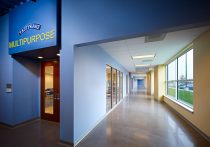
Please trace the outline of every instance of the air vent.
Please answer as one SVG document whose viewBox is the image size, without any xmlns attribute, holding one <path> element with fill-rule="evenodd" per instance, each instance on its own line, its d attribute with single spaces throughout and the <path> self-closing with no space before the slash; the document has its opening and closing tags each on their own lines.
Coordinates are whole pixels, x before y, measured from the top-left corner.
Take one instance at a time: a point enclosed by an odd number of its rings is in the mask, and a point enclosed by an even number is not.
<svg viewBox="0 0 210 147">
<path fill-rule="evenodd" d="M 164 39 L 166 35 L 166 33 L 161 33 L 163 34 L 155 34 L 147 36 L 145 36 L 145 43 L 152 42 L 160 41 L 164 40 Z"/>
</svg>

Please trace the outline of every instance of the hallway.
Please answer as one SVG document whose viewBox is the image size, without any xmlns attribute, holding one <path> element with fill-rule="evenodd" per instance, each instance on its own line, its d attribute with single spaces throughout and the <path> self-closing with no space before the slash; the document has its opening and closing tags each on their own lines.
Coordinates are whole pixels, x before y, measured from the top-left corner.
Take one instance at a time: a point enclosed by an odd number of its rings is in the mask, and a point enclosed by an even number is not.
<svg viewBox="0 0 210 147">
<path fill-rule="evenodd" d="M 164 103 L 159 103 L 155 101 L 150 97 L 145 95 L 144 92 L 140 91 L 135 93 L 131 96 L 125 99 L 120 103 L 118 107 L 113 110 L 103 121 L 99 123 L 97 127 L 80 142 L 77 147 L 137 147 L 192 147 L 202 146 L 203 147 L 210 146 L 210 144 L 188 124 L 177 116 L 177 114 L 172 110 Z"/>
</svg>

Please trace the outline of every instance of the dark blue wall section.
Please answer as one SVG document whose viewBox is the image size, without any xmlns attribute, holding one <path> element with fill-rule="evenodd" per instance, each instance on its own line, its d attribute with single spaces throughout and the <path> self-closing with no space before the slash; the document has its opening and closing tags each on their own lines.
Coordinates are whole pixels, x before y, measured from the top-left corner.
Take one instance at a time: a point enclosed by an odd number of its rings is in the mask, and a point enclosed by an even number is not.
<svg viewBox="0 0 210 147">
<path fill-rule="evenodd" d="M 185 1 L 181 0 L 171 1 L 161 0 L 157 2 L 156 0 L 117 0 L 87 0 L 83 1 L 73 0 L 62 0 L 62 39 L 61 62 L 61 126 L 60 131 L 62 140 L 74 143 L 77 140 L 82 138 L 74 138 L 74 134 L 77 134 L 73 128 L 74 124 L 74 104 L 74 99 L 78 99 L 74 95 L 74 56 L 74 45 L 77 44 L 101 40 L 115 38 L 137 35 L 158 31 L 164 29 L 170 29 L 174 27 L 187 25 L 195 23 L 202 23 L 210 20 L 210 16 L 209 1 Z"/>
<path fill-rule="evenodd" d="M 31 60 L 18 57 L 14 59 L 13 64 L 13 85 L 14 89 L 13 96 L 13 106 L 14 124 L 18 124 L 38 117 L 40 116 L 40 85 L 39 79 L 40 77 L 40 66 L 39 62 Z"/>
<path fill-rule="evenodd" d="M 9 19 L 8 15 L 4 15 L 6 16 L 0 17 L 0 122 L 3 123 L 10 125 L 13 125 L 13 93 L 7 93 L 5 92 L 6 88 L 6 84 L 8 83 L 12 84 L 13 82 L 12 76 L 13 70 L 12 68 L 13 60 L 8 53 L 8 46 L 9 28 Z"/>
<path fill-rule="evenodd" d="M 137 82 L 137 87 L 140 89 L 144 88 L 144 80 L 142 79 L 138 79 Z"/>
</svg>

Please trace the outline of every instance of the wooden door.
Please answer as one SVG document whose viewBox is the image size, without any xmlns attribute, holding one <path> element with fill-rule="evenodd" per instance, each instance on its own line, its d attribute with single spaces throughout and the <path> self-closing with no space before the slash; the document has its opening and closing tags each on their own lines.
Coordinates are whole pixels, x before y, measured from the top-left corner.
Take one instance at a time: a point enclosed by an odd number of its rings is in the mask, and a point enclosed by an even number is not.
<svg viewBox="0 0 210 147">
<path fill-rule="evenodd" d="M 50 61 L 42 62 L 41 65 L 41 118 L 47 120 L 59 122 L 60 120 L 60 75 L 59 70 L 60 72 L 59 65 L 59 61 L 57 60 L 52 60 L 54 61 Z"/>
</svg>

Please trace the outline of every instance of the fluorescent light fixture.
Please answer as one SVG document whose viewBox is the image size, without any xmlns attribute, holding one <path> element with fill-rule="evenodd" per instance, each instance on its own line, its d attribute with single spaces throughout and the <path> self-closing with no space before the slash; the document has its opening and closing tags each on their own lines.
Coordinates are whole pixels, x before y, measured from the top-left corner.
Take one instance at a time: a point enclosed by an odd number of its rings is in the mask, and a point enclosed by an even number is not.
<svg viewBox="0 0 210 147">
<path fill-rule="evenodd" d="M 139 67 L 146 67 L 150 65 L 146 64 L 137 64 L 134 66 Z"/>
<path fill-rule="evenodd" d="M 59 52 L 57 55 L 58 56 L 60 56 Z"/>
<path fill-rule="evenodd" d="M 41 56 L 36 57 L 39 59 L 43 59 L 43 57 Z"/>
<path fill-rule="evenodd" d="M 132 59 L 137 59 L 150 58 L 154 58 L 156 56 L 153 54 L 149 54 L 151 55 L 142 55 L 136 56 L 132 56 Z"/>
<path fill-rule="evenodd" d="M 149 71 L 153 71 L 155 69 L 153 68 L 149 68 Z"/>
</svg>

